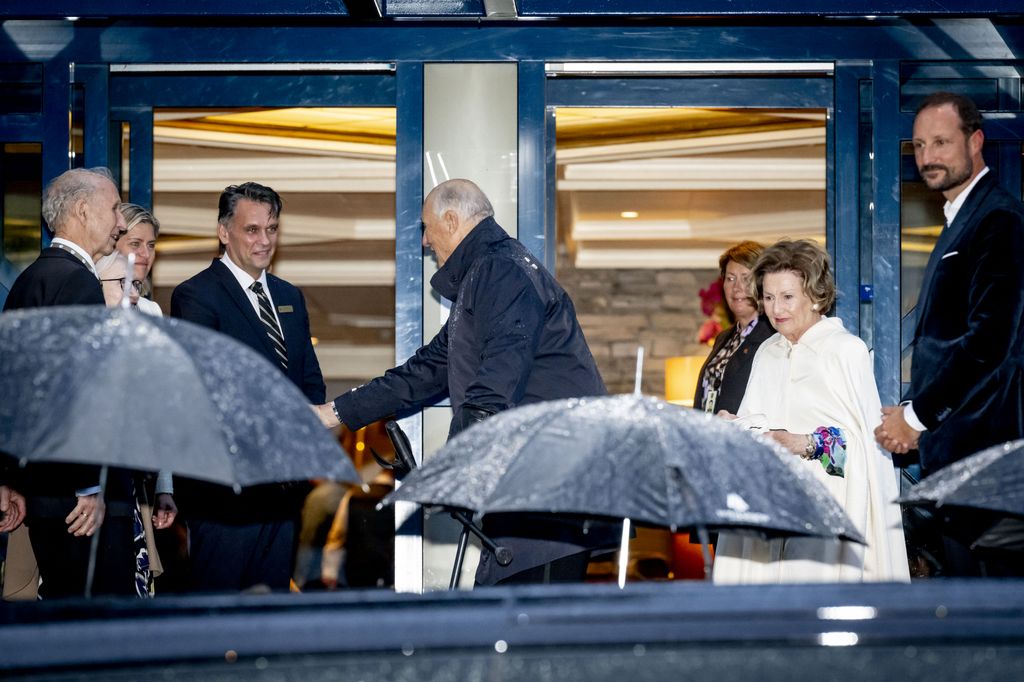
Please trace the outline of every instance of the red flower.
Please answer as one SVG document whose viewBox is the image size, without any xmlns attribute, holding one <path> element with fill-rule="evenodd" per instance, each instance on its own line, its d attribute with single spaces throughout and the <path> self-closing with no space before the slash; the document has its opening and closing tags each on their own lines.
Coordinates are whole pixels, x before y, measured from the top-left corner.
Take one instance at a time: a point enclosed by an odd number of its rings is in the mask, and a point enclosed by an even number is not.
<svg viewBox="0 0 1024 682">
<path fill-rule="evenodd" d="M 712 342 L 723 329 L 722 325 L 714 318 L 709 318 L 700 326 L 698 333 L 698 341 L 703 344 Z"/>
<path fill-rule="evenodd" d="M 723 301 L 723 285 L 721 279 L 715 279 L 706 289 L 702 289 L 698 292 L 701 299 L 701 309 L 703 314 L 710 317 L 715 313 L 715 308 Z"/>
</svg>

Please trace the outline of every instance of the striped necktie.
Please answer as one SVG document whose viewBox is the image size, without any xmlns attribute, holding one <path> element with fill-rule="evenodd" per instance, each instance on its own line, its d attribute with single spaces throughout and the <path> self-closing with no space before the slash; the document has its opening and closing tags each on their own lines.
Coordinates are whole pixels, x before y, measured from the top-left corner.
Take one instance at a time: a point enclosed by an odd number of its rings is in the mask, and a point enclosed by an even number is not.
<svg viewBox="0 0 1024 682">
<path fill-rule="evenodd" d="M 268 297 L 260 281 L 256 281 L 249 287 L 257 296 L 261 320 L 271 341 L 282 368 L 287 372 L 288 366 L 287 353 L 282 333 L 275 316 Z"/>
</svg>

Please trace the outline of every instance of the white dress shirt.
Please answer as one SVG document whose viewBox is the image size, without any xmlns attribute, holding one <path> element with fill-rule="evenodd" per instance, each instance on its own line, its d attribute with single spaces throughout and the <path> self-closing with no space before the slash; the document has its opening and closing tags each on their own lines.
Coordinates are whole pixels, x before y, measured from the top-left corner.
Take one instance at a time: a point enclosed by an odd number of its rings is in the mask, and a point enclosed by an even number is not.
<svg viewBox="0 0 1024 682">
<path fill-rule="evenodd" d="M 267 283 L 266 271 L 261 272 L 259 278 L 255 279 L 232 261 L 226 252 L 221 257 L 221 261 L 229 270 L 236 279 L 251 303 L 258 317 L 260 317 L 260 311 L 258 299 L 256 293 L 249 288 L 256 281 L 260 282 L 269 301 L 277 323 L 279 328 L 283 331 L 277 311 Z"/>
<path fill-rule="evenodd" d="M 58 237 L 51 240 L 51 245 L 61 245 L 69 249 L 80 257 L 98 280 L 100 277 L 96 268 L 92 256 L 85 251 L 81 246 L 69 240 Z"/>
</svg>

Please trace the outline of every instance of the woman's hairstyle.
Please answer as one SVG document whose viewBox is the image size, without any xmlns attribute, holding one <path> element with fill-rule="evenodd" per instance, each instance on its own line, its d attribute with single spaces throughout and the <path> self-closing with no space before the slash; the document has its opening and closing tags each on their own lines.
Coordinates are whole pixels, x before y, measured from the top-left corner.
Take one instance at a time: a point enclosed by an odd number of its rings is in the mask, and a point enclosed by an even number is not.
<svg viewBox="0 0 1024 682">
<path fill-rule="evenodd" d="M 719 259 L 720 275 L 724 281 L 727 266 L 730 261 L 734 261 L 748 269 L 752 270 L 764 248 L 763 244 L 753 241 L 747 240 L 738 243 L 732 246 L 721 255 Z"/>
<path fill-rule="evenodd" d="M 160 227 L 160 223 L 151 211 L 139 205 L 131 203 L 121 203 L 120 210 L 126 222 L 126 232 L 130 231 L 136 226 L 143 223 L 147 223 L 152 225 L 154 230 L 154 236 L 158 236 Z"/>
<path fill-rule="evenodd" d="M 821 313 L 827 313 L 833 305 L 837 296 L 828 253 L 814 241 L 806 239 L 800 240 L 782 240 L 764 249 L 753 269 L 753 284 L 758 302 L 763 299 L 763 282 L 765 274 L 793 271 L 802 278 L 804 292 Z"/>
</svg>

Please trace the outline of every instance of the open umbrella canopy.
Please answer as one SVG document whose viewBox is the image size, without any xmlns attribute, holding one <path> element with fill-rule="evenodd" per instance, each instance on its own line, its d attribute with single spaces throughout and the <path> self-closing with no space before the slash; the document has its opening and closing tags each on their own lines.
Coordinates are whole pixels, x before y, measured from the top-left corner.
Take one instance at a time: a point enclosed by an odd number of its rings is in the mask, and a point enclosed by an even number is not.
<svg viewBox="0 0 1024 682">
<path fill-rule="evenodd" d="M 966 507 L 1024 517 L 1024 440 L 1017 440 L 990 447 L 952 464 L 932 474 L 911 488 L 899 501 L 903 504 Z"/>
<path fill-rule="evenodd" d="M 146 471 L 169 470 L 179 475 L 238 487 L 271 482 L 321 478 L 357 482 L 359 478 L 346 454 L 309 408 L 307 399 L 281 372 L 253 350 L 224 335 L 185 321 L 93 306 L 69 306 L 9 312 L 0 315 L 0 449 L 22 462 L 68 462 L 112 465 Z"/>
<path fill-rule="evenodd" d="M 544 402 L 500 413 L 456 436 L 421 468 L 410 473 L 387 501 L 402 500 L 474 510 L 485 513 L 531 511 L 613 517 L 672 528 L 751 531 L 770 536 L 795 535 L 834 537 L 863 542 L 859 532 L 827 490 L 796 462 L 794 456 L 772 443 L 717 418 L 636 394 Z"/>
</svg>

